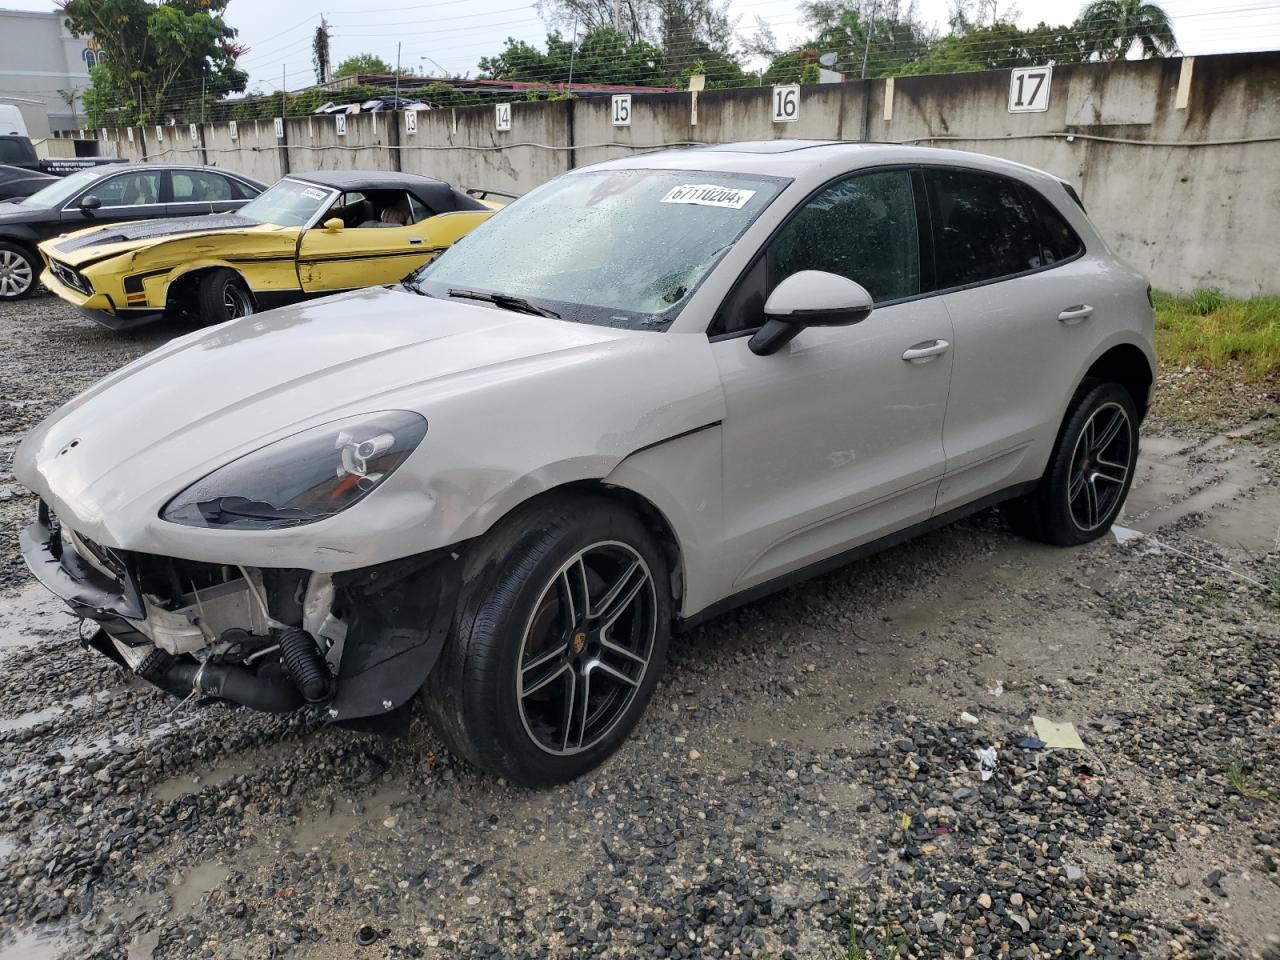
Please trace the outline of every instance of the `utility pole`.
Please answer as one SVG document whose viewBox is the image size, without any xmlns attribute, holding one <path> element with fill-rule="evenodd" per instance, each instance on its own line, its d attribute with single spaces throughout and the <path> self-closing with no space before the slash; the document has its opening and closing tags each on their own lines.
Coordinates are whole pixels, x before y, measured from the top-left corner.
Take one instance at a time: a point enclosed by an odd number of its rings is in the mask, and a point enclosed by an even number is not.
<svg viewBox="0 0 1280 960">
<path fill-rule="evenodd" d="M 614 22 L 614 28 L 620 35 L 622 31 L 621 4 L 621 0 L 614 0 L 613 8 Z"/>
<path fill-rule="evenodd" d="M 282 88 L 281 90 L 282 104 L 281 118 L 285 117 L 287 114 L 287 91 L 286 80 L 287 76 L 286 71 L 286 66 L 282 63 Z"/>
<path fill-rule="evenodd" d="M 207 86 L 207 81 L 208 65 L 207 60 L 202 63 L 202 79 L 201 110 L 201 122 L 204 123 L 206 118 Z"/>
<path fill-rule="evenodd" d="M 573 38 L 571 42 L 571 52 L 566 93 L 571 93 L 573 77 L 574 61 L 576 50 L 576 44 L 578 29 L 578 22 L 575 17 L 574 26 Z"/>
<path fill-rule="evenodd" d="M 877 4 L 873 2 L 869 21 L 866 32 L 866 39 L 864 47 L 864 53 L 862 61 L 861 78 L 865 80 L 871 35 L 874 25 Z"/>
<path fill-rule="evenodd" d="M 395 105 L 394 109 L 399 109 L 399 90 L 401 62 L 401 43 L 397 42 L 397 49 L 396 73 L 394 89 L 395 101 Z"/>
</svg>

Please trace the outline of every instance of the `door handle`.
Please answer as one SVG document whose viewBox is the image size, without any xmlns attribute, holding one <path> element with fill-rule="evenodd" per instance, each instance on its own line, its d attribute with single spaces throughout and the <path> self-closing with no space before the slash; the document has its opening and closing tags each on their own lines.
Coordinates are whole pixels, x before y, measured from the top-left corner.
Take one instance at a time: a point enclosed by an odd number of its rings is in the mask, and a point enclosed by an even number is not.
<svg viewBox="0 0 1280 960">
<path fill-rule="evenodd" d="M 1057 319 L 1067 325 L 1074 325 L 1084 321 L 1092 315 L 1094 308 L 1086 304 L 1082 304 L 1065 309 L 1059 314 Z"/>
<path fill-rule="evenodd" d="M 411 244 L 415 245 L 419 245 L 423 243 L 423 239 L 419 237 L 412 237 L 407 241 Z"/>
<path fill-rule="evenodd" d="M 903 353 L 902 359 L 913 364 L 921 364 L 929 362 L 947 352 L 951 346 L 948 341 L 940 339 L 931 340 L 914 345 Z"/>
</svg>

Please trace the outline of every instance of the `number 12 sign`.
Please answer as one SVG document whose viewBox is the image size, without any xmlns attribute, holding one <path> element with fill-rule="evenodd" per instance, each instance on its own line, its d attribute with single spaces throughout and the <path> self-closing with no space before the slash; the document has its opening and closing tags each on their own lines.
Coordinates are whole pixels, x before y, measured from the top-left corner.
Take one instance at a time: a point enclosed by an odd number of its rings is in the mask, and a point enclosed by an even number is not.
<svg viewBox="0 0 1280 960">
<path fill-rule="evenodd" d="M 1009 113 L 1032 112 L 1044 112 L 1048 109 L 1052 70 L 1051 66 L 1013 68 L 1011 78 L 1008 109 Z"/>
</svg>

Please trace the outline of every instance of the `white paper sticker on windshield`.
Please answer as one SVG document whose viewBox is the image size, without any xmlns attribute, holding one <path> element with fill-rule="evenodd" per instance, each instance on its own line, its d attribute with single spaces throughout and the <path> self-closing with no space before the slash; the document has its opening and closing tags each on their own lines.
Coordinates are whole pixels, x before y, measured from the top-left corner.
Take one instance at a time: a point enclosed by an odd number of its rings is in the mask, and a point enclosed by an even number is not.
<svg viewBox="0 0 1280 960">
<path fill-rule="evenodd" d="M 737 209 L 743 208 L 755 194 L 755 190 L 746 190 L 710 184 L 686 184 L 674 188 L 659 202 L 701 205 Z"/>
<path fill-rule="evenodd" d="M 326 192 L 313 188 L 305 188 L 303 191 L 303 196 L 316 200 L 324 200 L 326 196 Z"/>
</svg>

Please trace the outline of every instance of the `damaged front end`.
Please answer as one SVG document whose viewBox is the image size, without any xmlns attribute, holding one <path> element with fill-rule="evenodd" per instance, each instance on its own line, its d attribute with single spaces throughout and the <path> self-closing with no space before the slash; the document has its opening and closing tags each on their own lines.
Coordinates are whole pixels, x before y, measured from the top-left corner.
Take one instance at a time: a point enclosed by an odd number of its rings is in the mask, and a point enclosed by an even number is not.
<svg viewBox="0 0 1280 960">
<path fill-rule="evenodd" d="M 414 696 L 434 664 L 451 627 L 463 560 L 457 551 L 445 549 L 333 575 L 300 569 L 270 569 L 190 561 L 104 547 L 62 525 L 42 501 L 38 518 L 19 535 L 23 556 L 36 578 L 81 617 L 100 627 L 86 642 L 155 686 L 182 698 L 227 701 L 262 711 L 284 714 L 307 705 L 322 708 L 333 723 L 362 728 L 379 728 Z"/>
</svg>

